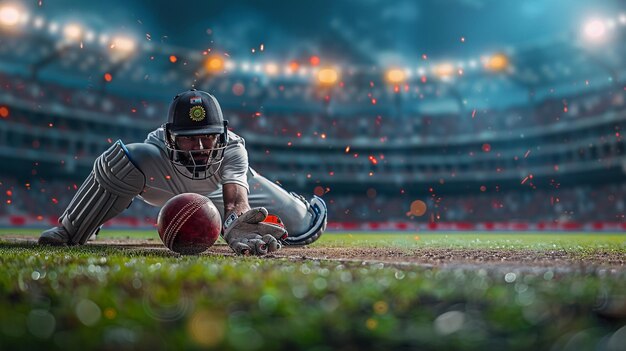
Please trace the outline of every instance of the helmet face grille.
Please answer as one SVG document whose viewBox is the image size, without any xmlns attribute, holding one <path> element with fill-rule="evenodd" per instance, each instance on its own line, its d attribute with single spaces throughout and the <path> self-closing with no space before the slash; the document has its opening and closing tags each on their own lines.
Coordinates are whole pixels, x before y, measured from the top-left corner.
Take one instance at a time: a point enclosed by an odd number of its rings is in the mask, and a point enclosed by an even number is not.
<svg viewBox="0 0 626 351">
<path fill-rule="evenodd" d="M 216 174 L 220 167 L 223 160 L 228 138 L 226 133 L 219 134 L 216 143 L 212 148 L 208 148 L 191 150 L 183 150 L 179 148 L 175 141 L 176 133 L 171 131 L 169 122 L 162 126 L 165 133 L 165 145 L 168 157 L 174 168 L 178 173 L 189 179 L 198 180 L 206 179 Z"/>
<path fill-rule="evenodd" d="M 209 149 L 189 150 L 182 150 L 173 145 L 166 143 L 166 148 L 170 161 L 178 173 L 190 179 L 199 180 L 206 179 L 216 174 L 222 163 L 226 147 L 226 143 L 217 143 L 214 147 Z"/>
</svg>

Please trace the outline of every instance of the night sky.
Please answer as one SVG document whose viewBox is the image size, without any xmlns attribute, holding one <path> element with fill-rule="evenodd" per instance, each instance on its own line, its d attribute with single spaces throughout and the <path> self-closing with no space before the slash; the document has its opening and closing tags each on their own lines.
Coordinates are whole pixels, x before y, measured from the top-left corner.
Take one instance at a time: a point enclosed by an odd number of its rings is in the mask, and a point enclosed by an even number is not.
<svg viewBox="0 0 626 351">
<path fill-rule="evenodd" d="M 188 2 L 159 0 L 147 1 L 115 0 L 89 2 L 65 0 L 42 0 L 41 6 L 34 0 L 28 6 L 34 14 L 65 21 L 79 21 L 95 29 L 113 32 L 129 33 L 144 41 L 148 33 L 152 41 L 161 41 L 171 45 L 203 50 L 212 48 L 224 51 L 237 58 L 244 59 L 252 54 L 251 49 L 264 44 L 266 58 L 279 58 L 289 55 L 317 54 L 346 62 L 378 63 L 382 61 L 402 64 L 426 54 L 434 58 L 463 57 L 514 46 L 525 45 L 563 35 L 575 36 L 584 21 L 593 16 L 609 16 L 626 7 L 621 1 L 547 0 L 438 0 L 414 1 L 353 0 L 337 1 L 328 0 L 308 1 L 202 1 Z"/>
</svg>

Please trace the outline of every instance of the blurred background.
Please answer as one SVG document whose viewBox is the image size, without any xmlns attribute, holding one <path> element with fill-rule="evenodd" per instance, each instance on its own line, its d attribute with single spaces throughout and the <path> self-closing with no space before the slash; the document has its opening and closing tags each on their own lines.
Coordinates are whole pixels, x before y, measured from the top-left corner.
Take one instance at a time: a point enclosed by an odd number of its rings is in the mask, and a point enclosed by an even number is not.
<svg viewBox="0 0 626 351">
<path fill-rule="evenodd" d="M 176 93 L 194 87 L 216 95 L 233 130 L 246 139 L 252 168 L 289 190 L 323 197 L 330 208 L 330 229 L 399 230 L 625 230 L 626 162 L 623 128 L 626 123 L 626 1 L 536 0 L 447 0 L 403 1 L 363 0 L 186 2 L 113 0 L 92 2 L 38 0 L 0 3 L 0 226 L 52 226 L 91 169 L 94 159 L 119 138 L 126 143 L 138 142 L 167 119 L 167 106 Z M 107 226 L 143 228 L 154 226 L 158 210 L 136 200 L 124 215 L 111 221 Z"/>
</svg>

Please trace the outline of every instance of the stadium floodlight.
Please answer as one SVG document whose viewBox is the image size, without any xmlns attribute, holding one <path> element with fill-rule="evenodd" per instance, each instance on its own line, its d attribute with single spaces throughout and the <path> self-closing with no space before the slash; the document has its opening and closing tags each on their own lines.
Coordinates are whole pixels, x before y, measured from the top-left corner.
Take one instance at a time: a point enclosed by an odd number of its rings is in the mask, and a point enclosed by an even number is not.
<svg viewBox="0 0 626 351">
<path fill-rule="evenodd" d="M 18 24 L 22 16 L 23 12 L 17 7 L 13 5 L 3 5 L 0 9 L 0 25 L 7 27 L 13 27 Z"/>
<path fill-rule="evenodd" d="M 452 76 L 454 72 L 454 68 L 452 64 L 448 63 L 442 63 L 435 66 L 433 71 L 438 78 L 443 79 L 448 79 Z"/>
<path fill-rule="evenodd" d="M 265 73 L 271 76 L 276 75 L 278 72 L 278 65 L 275 63 L 271 62 L 265 65 Z"/>
<path fill-rule="evenodd" d="M 339 77 L 338 71 L 332 68 L 323 68 L 318 71 L 317 76 L 319 83 L 322 85 L 328 86 L 333 85 L 338 81 Z"/>
<path fill-rule="evenodd" d="M 386 78 L 389 83 L 396 85 L 401 83 L 405 81 L 407 76 L 404 70 L 395 68 L 391 69 L 389 69 L 386 74 Z"/>
<path fill-rule="evenodd" d="M 54 22 L 50 22 L 48 28 L 48 29 L 51 34 L 56 34 L 58 31 L 59 27 L 58 23 Z"/>
<path fill-rule="evenodd" d="M 506 54 L 500 53 L 495 54 L 485 59 L 485 68 L 490 71 L 497 72 L 501 72 L 507 69 L 509 65 L 509 60 Z"/>
<path fill-rule="evenodd" d="M 222 71 L 223 71 L 225 64 L 223 57 L 219 55 L 210 55 L 205 62 L 205 67 L 208 72 L 214 73 L 218 73 Z"/>
<path fill-rule="evenodd" d="M 224 66 L 226 70 L 234 70 L 236 68 L 236 64 L 235 62 L 231 60 L 227 60 L 226 62 L 225 60 Z"/>
<path fill-rule="evenodd" d="M 606 37 L 606 24 L 602 21 L 598 19 L 592 19 L 587 22 L 584 26 L 583 34 L 586 40 L 590 42 L 596 42 L 596 43 L 604 41 Z"/>
<path fill-rule="evenodd" d="M 79 41 L 82 39 L 83 31 L 82 27 L 79 25 L 74 23 L 70 23 L 65 26 L 63 30 L 63 34 L 65 38 L 66 39 L 70 41 Z"/>
<path fill-rule="evenodd" d="M 36 29 L 40 29 L 44 26 L 45 22 L 45 20 L 41 17 L 36 17 L 33 22 L 33 24 Z"/>
<path fill-rule="evenodd" d="M 134 51 L 136 44 L 134 40 L 128 37 L 122 36 L 117 36 L 112 39 L 110 47 L 113 50 L 122 54 L 129 54 Z"/>
<path fill-rule="evenodd" d="M 299 65 L 298 61 L 292 60 L 289 64 L 288 68 L 293 72 L 295 72 L 299 70 L 300 64 Z"/>
</svg>

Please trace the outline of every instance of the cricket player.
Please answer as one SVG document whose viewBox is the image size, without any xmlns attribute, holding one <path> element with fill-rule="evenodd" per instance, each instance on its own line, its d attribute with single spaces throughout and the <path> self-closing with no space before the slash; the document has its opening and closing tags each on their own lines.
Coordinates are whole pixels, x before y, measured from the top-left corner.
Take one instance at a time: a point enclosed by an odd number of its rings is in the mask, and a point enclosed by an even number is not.
<svg viewBox="0 0 626 351">
<path fill-rule="evenodd" d="M 108 220 L 118 215 L 129 207 L 134 198 L 138 198 L 153 206 L 162 206 L 175 195 L 191 192 L 208 196 L 220 211 L 224 224 L 222 235 L 227 243 L 239 255 L 261 255 L 281 249 L 281 244 L 292 245 L 307 245 L 318 239 L 325 230 L 327 222 L 327 207 L 321 198 L 313 196 L 311 200 L 287 191 L 250 169 L 244 139 L 229 130 L 216 97 L 204 92 L 193 89 L 177 95 L 169 107 L 168 122 L 150 133 L 143 143 L 124 144 L 119 140 L 95 160 L 93 169 L 59 219 L 60 225 L 44 231 L 39 238 L 39 244 L 56 245 L 71 245 L 84 244 Z M 284 227 L 265 222 L 268 212 L 281 218 Z"/>
</svg>

